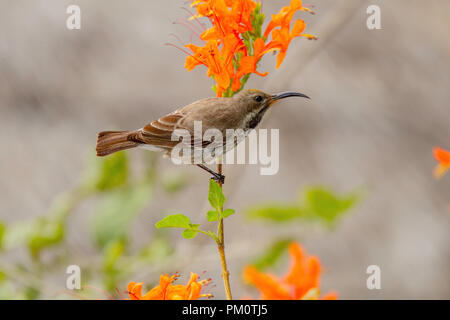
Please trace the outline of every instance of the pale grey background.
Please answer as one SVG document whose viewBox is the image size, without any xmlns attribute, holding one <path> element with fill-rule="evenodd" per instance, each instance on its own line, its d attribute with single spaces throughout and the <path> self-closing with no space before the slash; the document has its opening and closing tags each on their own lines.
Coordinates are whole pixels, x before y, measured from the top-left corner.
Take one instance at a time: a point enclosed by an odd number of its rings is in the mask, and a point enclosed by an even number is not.
<svg viewBox="0 0 450 320">
<path fill-rule="evenodd" d="M 298 90 L 313 97 L 307 102 L 285 101 L 268 113 L 261 128 L 280 128 L 280 172 L 273 176 L 259 176 L 257 166 L 226 166 L 228 203 L 239 213 L 226 221 L 227 251 L 234 294 L 237 299 L 250 293 L 241 282 L 241 270 L 250 257 L 276 238 L 297 233 L 308 251 L 318 255 L 326 269 L 322 283 L 323 292 L 336 288 L 341 298 L 358 299 L 450 298 L 450 269 L 449 232 L 450 176 L 436 182 L 430 174 L 435 164 L 431 151 L 435 144 L 450 149 L 450 41 L 450 2 L 445 0 L 421 1 L 400 0 L 360 2 L 310 0 L 315 6 L 316 16 L 302 15 L 308 23 L 307 31 L 320 37 L 318 41 L 294 40 L 281 69 L 274 71 L 275 57 L 265 57 L 261 70 L 271 73 L 266 79 L 253 75 L 247 86 L 269 91 Z M 168 35 L 174 32 L 187 42 L 190 36 L 172 21 L 185 16 L 181 1 L 111 1 L 1 0 L 0 5 L 0 160 L 0 219 L 12 222 L 44 213 L 55 195 L 75 185 L 79 178 L 88 152 L 92 152 L 98 131 L 110 128 L 135 129 L 155 118 L 197 99 L 212 95 L 210 81 L 201 67 L 189 73 L 184 68 L 185 54 L 163 44 L 175 40 Z M 239 210 L 263 200 L 293 200 L 299 189 L 310 184 L 323 184 L 343 193 L 363 186 L 367 198 L 332 231 L 296 225 L 273 227 L 244 220 Z M 135 247 L 151 238 L 154 223 L 166 212 L 179 212 L 200 219 L 206 210 L 207 176 L 194 167 L 178 168 L 162 158 L 160 163 L 166 170 L 185 170 L 193 182 L 176 200 L 160 195 L 134 225 L 133 236 Z M 217 285 L 211 290 L 217 298 L 224 298 L 216 250 L 208 240 L 181 241 L 179 233 L 173 232 L 179 256 L 190 257 L 187 262 L 180 258 L 167 272 L 178 270 L 182 273 L 207 271 Z M 94 250 L 86 237 L 90 211 L 80 208 L 71 218 L 68 245 L 74 264 L 96 259 Z M 65 26 L 67 4 L 79 4 L 82 9 L 82 30 L 69 32 Z M 366 267 L 371 264 L 380 265 L 382 272 L 382 291 L 366 290 Z M 366 9 L 369 4 L 379 4 L 382 11 L 382 30 L 369 31 L 366 27 Z M 273 13 L 289 1 L 264 1 L 265 12 Z M 159 271 L 145 270 L 133 280 L 149 281 L 158 277 Z M 49 280 L 54 287 L 64 289 L 64 271 Z M 19 254 L 2 261 L 22 258 Z M 343 12 L 339 10 L 343 4 L 349 7 Z"/>
</svg>

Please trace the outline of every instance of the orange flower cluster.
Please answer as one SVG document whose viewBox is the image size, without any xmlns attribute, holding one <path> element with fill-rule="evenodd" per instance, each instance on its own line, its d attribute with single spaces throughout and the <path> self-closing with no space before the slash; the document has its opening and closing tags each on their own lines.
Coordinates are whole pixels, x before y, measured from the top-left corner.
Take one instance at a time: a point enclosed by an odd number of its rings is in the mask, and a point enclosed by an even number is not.
<svg viewBox="0 0 450 320">
<path fill-rule="evenodd" d="M 296 243 L 292 243 L 289 247 L 289 251 L 291 259 L 291 267 L 287 274 L 281 279 L 273 275 L 261 273 L 255 268 L 251 266 L 247 267 L 244 271 L 244 279 L 258 288 L 261 294 L 261 299 L 266 300 L 319 300 L 319 280 L 321 271 L 321 267 L 319 259 L 315 256 L 306 256 L 300 244 Z M 331 292 L 320 298 L 322 300 L 337 300 L 337 293 Z"/>
<path fill-rule="evenodd" d="M 438 178 L 442 177 L 450 168 L 450 152 L 441 148 L 437 147 L 433 149 L 433 153 L 435 158 L 438 163 L 434 171 L 434 175 L 437 179 Z"/>
<path fill-rule="evenodd" d="M 194 273 L 191 273 L 190 279 L 186 285 L 171 285 L 178 277 L 178 273 L 169 277 L 167 274 L 161 275 L 159 285 L 150 290 L 146 294 L 142 295 L 142 291 L 143 283 L 130 282 L 127 286 L 128 295 L 130 300 L 196 300 L 202 297 L 211 297 L 211 294 L 201 294 L 201 289 L 209 283 L 210 279 L 198 281 L 198 275 Z"/>
<path fill-rule="evenodd" d="M 290 43 L 296 37 L 302 36 L 314 40 L 315 36 L 303 33 L 306 26 L 305 22 L 300 19 L 295 21 L 291 30 L 291 22 L 295 13 L 300 10 L 311 12 L 311 10 L 302 6 L 302 0 L 292 0 L 289 6 L 284 7 L 276 14 L 272 18 L 263 34 L 261 29 L 264 21 L 264 15 L 261 11 L 261 3 L 253 0 L 194 0 L 192 5 L 199 14 L 190 18 L 196 19 L 203 17 L 207 17 L 213 26 L 206 30 L 200 35 L 200 39 L 205 42 L 204 46 L 189 44 L 184 46 L 193 52 L 186 58 L 185 67 L 189 72 L 200 64 L 208 67 L 207 76 L 213 77 L 216 82 L 215 89 L 217 96 L 231 96 L 242 89 L 250 74 L 254 73 L 263 76 L 268 74 L 257 71 L 257 64 L 264 54 L 273 51 L 278 51 L 276 68 L 280 66 L 283 61 Z"/>
</svg>

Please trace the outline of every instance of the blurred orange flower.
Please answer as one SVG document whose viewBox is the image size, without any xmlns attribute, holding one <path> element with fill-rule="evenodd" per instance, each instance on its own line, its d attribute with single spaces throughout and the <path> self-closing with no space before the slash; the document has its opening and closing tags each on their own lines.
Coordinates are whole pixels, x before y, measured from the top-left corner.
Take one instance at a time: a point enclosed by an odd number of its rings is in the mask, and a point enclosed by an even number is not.
<svg viewBox="0 0 450 320">
<path fill-rule="evenodd" d="M 171 285 L 178 277 L 178 273 L 169 277 L 168 274 L 160 275 L 160 284 L 149 291 L 144 295 L 142 295 L 142 291 L 143 283 L 130 282 L 127 286 L 127 290 L 130 300 L 196 300 L 202 297 L 211 297 L 211 294 L 201 294 L 201 289 L 209 283 L 210 279 L 198 281 L 198 275 L 194 273 L 191 273 L 190 279 L 186 285 Z"/>
<path fill-rule="evenodd" d="M 313 39 L 317 37 L 307 34 L 302 34 L 307 24 L 301 19 L 296 20 L 291 31 L 291 21 L 298 10 L 312 12 L 309 8 L 302 7 L 302 0 L 292 0 L 289 6 L 282 8 L 278 14 L 273 15 L 264 33 L 262 33 L 262 25 L 264 21 L 264 15 L 261 11 L 261 2 L 252 0 L 198 0 L 192 2 L 191 6 L 196 8 L 197 15 L 192 15 L 190 20 L 203 17 L 208 18 L 212 26 L 202 32 L 199 36 L 200 40 L 205 42 L 203 46 L 198 46 L 191 43 L 184 46 L 191 51 L 186 59 L 185 67 L 189 72 L 199 65 L 203 65 L 208 68 L 207 77 L 213 77 L 216 83 L 215 90 L 217 96 L 231 96 L 242 89 L 250 74 L 254 73 L 263 76 L 268 74 L 257 71 L 257 64 L 266 53 L 273 51 L 278 51 L 276 68 L 280 66 L 283 61 L 290 43 L 295 37 L 303 36 L 309 39 Z M 267 39 L 271 36 L 272 40 Z"/>
<path fill-rule="evenodd" d="M 302 20 L 297 20 L 294 25 L 291 32 L 289 32 L 289 28 L 282 28 L 279 30 L 277 29 L 273 30 L 272 35 L 273 40 L 267 46 L 267 50 L 274 50 L 278 49 L 279 51 L 277 58 L 277 63 L 276 68 L 280 68 L 279 67 L 283 61 L 290 43 L 294 38 L 300 36 L 304 36 L 310 39 L 315 39 L 315 36 L 304 34 L 302 33 L 306 26 L 305 22 Z"/>
<path fill-rule="evenodd" d="M 239 67 L 236 72 L 233 78 L 232 90 L 237 91 L 240 89 L 241 85 L 240 79 L 246 74 L 255 73 L 261 76 L 265 76 L 269 73 L 267 72 L 263 74 L 256 70 L 257 64 L 260 59 L 267 51 L 264 42 L 262 38 L 258 38 L 254 43 L 253 48 L 253 52 L 254 52 L 253 56 L 243 56 L 240 60 Z"/>
<path fill-rule="evenodd" d="M 232 67 L 231 63 L 232 57 L 229 52 L 228 46 L 224 46 L 222 52 L 219 49 L 217 40 L 211 40 L 203 47 L 201 47 L 191 44 L 185 45 L 194 53 L 192 56 L 188 56 L 185 63 L 185 68 L 189 71 L 201 64 L 205 65 L 208 69 L 207 74 L 208 77 L 213 76 L 217 83 L 220 94 L 224 88 L 228 88 L 231 81 Z"/>
<path fill-rule="evenodd" d="M 257 5 L 255 1 L 251 0 L 236 0 L 232 1 L 218 0 L 203 0 L 199 1 L 194 1 L 191 6 L 195 6 L 199 14 L 191 18 L 208 17 L 212 23 L 212 27 L 201 34 L 201 40 L 219 39 L 224 38 L 228 35 L 235 33 L 242 33 L 252 30 L 251 16 Z"/>
<path fill-rule="evenodd" d="M 319 298 L 320 290 L 319 292 L 321 267 L 319 259 L 315 256 L 306 256 L 304 251 L 299 243 L 292 243 L 289 247 L 289 251 L 291 259 L 291 266 L 288 272 L 282 279 L 274 275 L 262 273 L 252 266 L 246 267 L 244 271 L 244 279 L 248 282 L 257 287 L 261 294 L 261 299 L 266 300 L 337 300 L 337 293 L 331 292 Z"/>
<path fill-rule="evenodd" d="M 267 38 L 269 34 L 273 29 L 277 27 L 281 27 L 281 29 L 288 29 L 289 31 L 291 21 L 295 13 L 300 10 L 305 11 L 312 13 L 311 10 L 302 6 L 302 0 L 292 0 L 289 6 L 284 7 L 280 10 L 278 14 L 272 15 L 272 19 L 266 29 L 264 33 L 264 37 Z M 296 21 L 302 21 L 301 19 Z"/>
<path fill-rule="evenodd" d="M 433 149 L 433 153 L 435 158 L 438 163 L 438 164 L 434 170 L 434 173 L 433 171 L 435 177 L 438 178 L 442 177 L 450 168 L 450 152 L 441 148 L 436 147 Z"/>
</svg>

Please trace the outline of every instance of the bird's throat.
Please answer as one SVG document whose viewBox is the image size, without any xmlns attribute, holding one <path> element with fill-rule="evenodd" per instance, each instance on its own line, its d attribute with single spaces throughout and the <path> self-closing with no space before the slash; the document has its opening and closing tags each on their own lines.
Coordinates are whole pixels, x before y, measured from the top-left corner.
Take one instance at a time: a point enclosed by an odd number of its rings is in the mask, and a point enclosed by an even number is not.
<svg viewBox="0 0 450 320">
<path fill-rule="evenodd" d="M 268 110 L 269 106 L 266 106 L 257 112 L 251 113 L 249 114 L 246 122 L 244 126 L 245 128 L 250 130 L 256 128 L 256 127 L 261 121 L 266 111 Z"/>
</svg>

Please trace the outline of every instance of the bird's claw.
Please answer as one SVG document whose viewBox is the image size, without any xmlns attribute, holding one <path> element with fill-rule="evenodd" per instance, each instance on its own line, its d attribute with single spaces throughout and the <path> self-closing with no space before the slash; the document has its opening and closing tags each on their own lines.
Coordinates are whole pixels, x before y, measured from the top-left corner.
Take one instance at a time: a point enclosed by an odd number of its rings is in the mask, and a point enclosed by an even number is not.
<svg viewBox="0 0 450 320">
<path fill-rule="evenodd" d="M 210 178 L 216 181 L 217 183 L 224 184 L 225 178 L 225 176 L 220 174 L 216 174 L 218 175 L 214 175 Z"/>
</svg>

